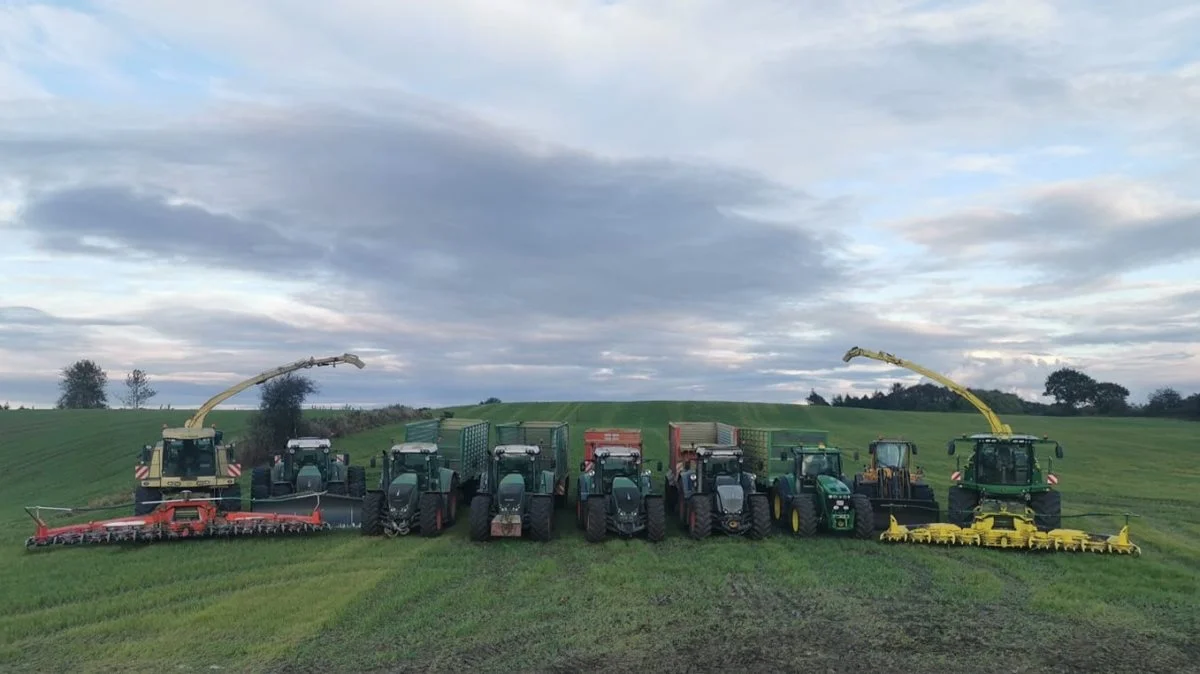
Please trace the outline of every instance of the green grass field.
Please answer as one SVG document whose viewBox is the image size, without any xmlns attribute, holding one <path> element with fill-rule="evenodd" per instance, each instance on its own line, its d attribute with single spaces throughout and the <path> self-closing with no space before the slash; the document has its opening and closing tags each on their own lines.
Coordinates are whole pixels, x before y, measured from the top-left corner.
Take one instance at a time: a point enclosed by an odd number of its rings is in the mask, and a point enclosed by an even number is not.
<svg viewBox="0 0 1200 674">
<path fill-rule="evenodd" d="M 1016 431 L 1049 434 L 1064 443 L 1067 458 L 1055 462 L 1066 514 L 1136 512 L 1131 533 L 1144 552 L 1141 558 L 896 545 L 832 538 L 797 540 L 779 534 L 763 542 L 721 537 L 692 542 L 673 521 L 663 544 L 614 540 L 590 546 L 574 526 L 573 510 L 560 513 L 557 539 L 545 545 L 522 539 L 473 544 L 467 540 L 465 516 L 441 538 L 369 539 L 349 530 L 304 538 L 166 543 L 133 547 L 23 549 L 33 527 L 21 506 L 117 503 L 129 499 L 137 450 L 166 422 L 178 425 L 189 413 L 148 411 L 0 411 L 0 609 L 0 671 L 708 671 L 721 668 L 761 671 L 1190 671 L 1200 671 L 1200 425 L 1162 420 L 1006 418 Z M 665 431 L 668 420 L 718 420 L 745 425 L 828 428 L 839 446 L 860 448 L 879 433 L 901 434 L 922 444 L 919 458 L 943 505 L 954 462 L 943 448 L 949 436 L 982 430 L 979 415 L 886 412 L 762 404 L 650 403 L 516 404 L 456 408 L 457 417 L 570 421 L 575 465 L 580 460 L 582 431 L 593 425 L 641 426 L 651 459 L 666 459 Z M 340 444 L 360 464 L 402 432 L 394 426 L 348 438 Z M 1113 534 L 1124 520 L 1117 515 L 1064 520 L 1064 525 Z M 208 418 L 235 436 L 245 413 L 219 411 Z"/>
</svg>

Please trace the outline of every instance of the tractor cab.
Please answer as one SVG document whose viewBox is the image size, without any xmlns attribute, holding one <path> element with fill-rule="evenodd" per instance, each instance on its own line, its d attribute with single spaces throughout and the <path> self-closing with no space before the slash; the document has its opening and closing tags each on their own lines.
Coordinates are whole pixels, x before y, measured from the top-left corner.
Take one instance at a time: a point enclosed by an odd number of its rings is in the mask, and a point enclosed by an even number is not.
<svg viewBox="0 0 1200 674">
<path fill-rule="evenodd" d="M 794 463 L 794 473 L 801 479 L 804 484 L 815 484 L 820 476 L 827 476 L 838 480 L 842 479 L 842 469 L 841 452 L 836 449 L 829 449 L 822 444 L 817 446 L 797 446 L 790 449 Z M 788 459 L 787 452 L 783 452 L 780 458 L 785 461 Z"/>
<path fill-rule="evenodd" d="M 426 478 L 440 467 L 438 447 L 435 443 L 425 442 L 407 442 L 394 445 L 390 448 L 387 466 L 387 471 L 393 479 L 405 474 L 411 474 L 420 478 Z"/>
<path fill-rule="evenodd" d="M 744 458 L 742 449 L 736 446 L 726 445 L 698 445 L 695 449 L 697 459 L 696 464 L 696 471 L 697 481 L 702 487 L 699 491 L 708 492 L 717 491 L 718 487 L 729 485 L 741 486 L 742 481 Z"/>
<path fill-rule="evenodd" d="M 603 486 L 603 493 L 610 492 L 614 480 L 619 477 L 625 477 L 637 481 L 641 473 L 642 457 L 640 451 L 632 448 L 622 447 L 597 447 L 593 454 L 596 472 L 600 475 Z"/>
<path fill-rule="evenodd" d="M 948 454 L 954 455 L 956 441 L 968 441 L 972 443 L 972 454 L 968 459 L 966 468 L 959 473 L 960 478 L 973 483 L 995 487 L 1021 489 L 1041 484 L 1046 481 L 1036 456 L 1036 445 L 1041 444 L 1053 444 L 1057 458 L 1062 458 L 1063 452 L 1061 444 L 1046 437 L 1039 438 L 1032 435 L 1015 435 L 1003 436 L 989 433 L 966 436 L 952 440 L 947 444 Z"/>
</svg>

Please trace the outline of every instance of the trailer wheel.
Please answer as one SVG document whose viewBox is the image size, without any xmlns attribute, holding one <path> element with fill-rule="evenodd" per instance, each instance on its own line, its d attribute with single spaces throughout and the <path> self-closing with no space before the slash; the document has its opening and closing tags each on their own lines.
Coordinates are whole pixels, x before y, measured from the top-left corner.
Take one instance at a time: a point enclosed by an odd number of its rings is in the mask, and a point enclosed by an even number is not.
<svg viewBox="0 0 1200 674">
<path fill-rule="evenodd" d="M 549 497 L 534 498 L 530 505 L 530 527 L 533 539 L 544 542 L 551 540 L 553 527 L 554 505 L 553 496 Z"/>
<path fill-rule="evenodd" d="M 647 498 L 645 501 L 647 520 L 646 528 L 648 540 L 655 542 L 661 541 L 665 538 L 666 532 L 666 511 L 663 499 L 659 498 Z"/>
<path fill-rule="evenodd" d="M 789 512 L 789 529 L 794 536 L 807 537 L 816 535 L 818 527 L 816 508 L 811 496 L 801 495 L 793 498 Z"/>
<path fill-rule="evenodd" d="M 361 531 L 362 535 L 375 536 L 382 534 L 383 530 L 381 519 L 383 514 L 384 494 L 381 492 L 369 492 L 364 498 L 362 506 L 362 522 Z"/>
<path fill-rule="evenodd" d="M 854 494 L 851 498 L 851 502 L 855 515 L 854 536 L 859 539 L 868 539 L 873 536 L 874 528 L 874 522 L 872 508 L 869 498 L 863 494 Z"/>
<path fill-rule="evenodd" d="M 490 537 L 490 496 L 486 494 L 479 494 L 472 499 L 469 518 L 471 541 L 487 541 Z"/>
<path fill-rule="evenodd" d="M 711 534 L 712 524 L 711 520 L 712 512 L 712 498 L 710 494 L 694 494 L 687 501 L 689 535 L 694 539 L 702 539 L 707 537 Z"/>
<path fill-rule="evenodd" d="M 748 503 L 750 509 L 751 523 L 750 536 L 755 539 L 763 539 L 770 535 L 772 525 L 769 498 L 764 494 L 752 494 Z"/>
<path fill-rule="evenodd" d="M 604 540 L 607 532 L 607 516 L 605 498 L 598 494 L 595 498 L 587 499 L 585 507 L 585 537 L 588 542 L 596 543 Z"/>
<path fill-rule="evenodd" d="M 422 536 L 431 537 L 440 535 L 445 523 L 441 494 L 434 492 L 428 492 L 421 495 L 419 500 L 420 516 L 419 522 Z"/>
</svg>

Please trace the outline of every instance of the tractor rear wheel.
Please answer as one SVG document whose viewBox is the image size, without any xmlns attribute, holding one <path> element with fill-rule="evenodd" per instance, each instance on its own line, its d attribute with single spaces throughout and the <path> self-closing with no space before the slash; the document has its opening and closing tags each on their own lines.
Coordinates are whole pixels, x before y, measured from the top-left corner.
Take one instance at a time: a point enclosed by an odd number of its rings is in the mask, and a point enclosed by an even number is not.
<svg viewBox="0 0 1200 674">
<path fill-rule="evenodd" d="M 161 490 L 139 486 L 135 489 L 134 500 L 134 515 L 144 515 L 148 514 L 158 507 L 159 503 L 146 503 L 149 501 L 158 501 L 162 499 Z"/>
<path fill-rule="evenodd" d="M 271 497 L 280 497 L 289 495 L 293 492 L 293 488 L 291 484 L 285 483 L 278 484 L 271 485 Z"/>
<path fill-rule="evenodd" d="M 665 538 L 666 530 L 666 512 L 665 505 L 662 498 L 657 497 L 645 499 L 645 506 L 647 519 L 646 528 L 648 540 L 655 542 L 661 541 Z"/>
<path fill-rule="evenodd" d="M 788 510 L 781 487 L 781 480 L 776 480 L 771 489 L 771 521 L 778 523 L 782 523 L 786 518 Z"/>
<path fill-rule="evenodd" d="M 491 497 L 486 494 L 478 494 L 471 500 L 469 520 L 471 541 L 487 541 L 490 536 L 490 509 Z"/>
<path fill-rule="evenodd" d="M 434 492 L 428 492 L 420 495 L 419 506 L 420 511 L 419 524 L 423 536 L 430 537 L 439 535 L 444 527 L 445 521 L 444 509 L 441 494 Z"/>
<path fill-rule="evenodd" d="M 607 531 L 605 499 L 601 494 L 587 500 L 585 506 L 585 537 L 588 542 L 594 543 L 604 541 Z"/>
<path fill-rule="evenodd" d="M 366 493 L 366 479 L 365 468 L 362 466 L 349 466 L 347 469 L 347 480 L 349 496 L 356 498 L 362 498 Z"/>
<path fill-rule="evenodd" d="M 811 496 L 803 495 L 793 497 L 789 511 L 789 529 L 794 536 L 807 537 L 815 535 L 818 529 L 818 522 L 816 508 Z"/>
<path fill-rule="evenodd" d="M 383 533 L 382 521 L 384 502 L 384 494 L 381 492 L 372 492 L 367 494 L 364 498 L 362 506 L 362 522 L 361 531 L 362 535 L 373 536 L 379 535 Z"/>
<path fill-rule="evenodd" d="M 771 521 L 770 502 L 766 494 L 752 494 L 748 501 L 751 518 L 750 536 L 755 539 L 763 539 L 770 535 L 772 525 Z"/>
<path fill-rule="evenodd" d="M 712 526 L 712 499 L 711 494 L 694 494 L 688 500 L 687 508 L 688 514 L 688 527 L 690 536 L 697 540 L 705 538 L 711 534 Z"/>
<path fill-rule="evenodd" d="M 554 507 L 553 494 L 548 497 L 532 498 L 530 505 L 530 529 L 533 539 L 544 542 L 551 540 L 553 527 Z"/>
<path fill-rule="evenodd" d="M 969 527 L 974 519 L 974 509 L 978 501 L 978 493 L 959 486 L 951 486 L 949 490 L 947 505 L 947 522 L 962 527 Z"/>
<path fill-rule="evenodd" d="M 336 495 L 340 495 L 344 496 L 348 494 L 348 485 L 344 482 L 335 482 L 327 485 L 326 490 L 329 494 Z"/>
<path fill-rule="evenodd" d="M 851 502 L 855 515 L 854 536 L 859 539 L 868 539 L 872 537 L 874 530 L 874 524 L 873 513 L 870 499 L 864 494 L 859 493 L 851 495 Z"/>
<path fill-rule="evenodd" d="M 1061 492 L 1055 491 L 1044 492 L 1031 494 L 1030 506 L 1035 512 L 1035 523 L 1039 528 L 1047 530 L 1061 528 Z"/>
</svg>

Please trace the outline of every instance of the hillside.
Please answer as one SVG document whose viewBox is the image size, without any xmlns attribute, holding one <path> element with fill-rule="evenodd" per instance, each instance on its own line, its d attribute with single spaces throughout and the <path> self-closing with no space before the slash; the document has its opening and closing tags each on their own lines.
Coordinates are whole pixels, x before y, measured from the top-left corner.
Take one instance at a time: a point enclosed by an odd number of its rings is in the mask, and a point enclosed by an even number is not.
<svg viewBox="0 0 1200 674">
<path fill-rule="evenodd" d="M 973 671 L 1033 671 L 1090 668 L 1178 671 L 1196 667 L 1200 580 L 1200 495 L 1194 490 L 1200 425 L 1149 419 L 1075 419 L 1005 416 L 1015 430 L 1049 435 L 1064 443 L 1067 457 L 1056 465 L 1066 514 L 1137 512 L 1132 527 L 1142 558 L 892 546 L 831 538 L 800 541 L 779 535 L 761 542 L 716 537 L 693 543 L 675 525 L 657 547 L 640 540 L 587 545 L 566 511 L 559 516 L 559 539 L 543 546 L 529 541 L 468 543 L 464 521 L 438 539 L 367 539 L 354 532 L 335 532 L 305 539 L 176 543 L 125 549 L 100 547 L 26 552 L 21 544 L 33 527 L 20 506 L 119 502 L 128 497 L 136 451 L 166 423 L 180 423 L 187 413 L 147 411 L 0 411 L 0 467 L 11 480 L 0 492 L 0 669 L 152 671 L 171 670 L 304 671 L 407 669 L 426 671 L 683 670 L 690 666 L 829 671 L 962 669 L 968 651 Z M 579 460 L 582 430 L 592 425 L 642 426 L 651 458 L 664 458 L 667 420 L 718 420 L 744 425 L 817 427 L 831 431 L 837 444 L 857 448 L 880 433 L 900 434 L 921 443 L 920 461 L 943 502 L 954 460 L 943 449 L 948 437 L 981 429 L 978 415 L 892 412 L 765 404 L 647 402 L 503 404 L 453 409 L 458 417 L 565 420 L 572 424 L 573 464 Z M 398 426 L 359 434 L 340 443 L 360 464 L 403 432 Z M 1064 521 L 1064 525 L 1112 533 L 1123 520 L 1118 514 L 1101 514 Z M 209 419 L 235 436 L 247 413 L 217 411 Z"/>
</svg>

